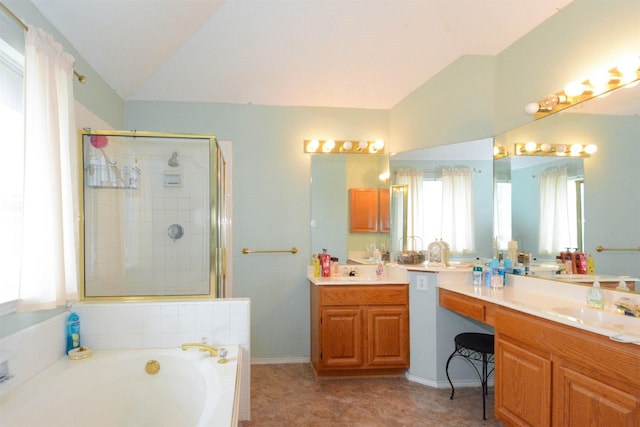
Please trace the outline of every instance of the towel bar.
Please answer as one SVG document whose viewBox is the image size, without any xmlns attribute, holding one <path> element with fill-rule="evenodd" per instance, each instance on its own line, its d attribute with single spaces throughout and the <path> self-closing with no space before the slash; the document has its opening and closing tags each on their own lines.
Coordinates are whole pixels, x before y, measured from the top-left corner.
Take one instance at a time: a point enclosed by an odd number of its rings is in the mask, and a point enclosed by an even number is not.
<svg viewBox="0 0 640 427">
<path fill-rule="evenodd" d="M 295 246 L 290 249 L 284 250 L 251 250 L 248 248 L 243 248 L 242 251 L 243 254 L 260 253 L 289 253 L 296 254 L 298 250 Z"/>
</svg>

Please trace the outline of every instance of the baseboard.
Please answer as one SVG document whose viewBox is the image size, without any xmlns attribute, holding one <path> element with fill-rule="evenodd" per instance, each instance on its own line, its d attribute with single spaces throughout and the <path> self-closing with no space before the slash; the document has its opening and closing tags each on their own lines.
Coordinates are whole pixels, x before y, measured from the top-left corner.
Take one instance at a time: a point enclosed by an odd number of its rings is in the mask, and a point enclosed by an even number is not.
<svg viewBox="0 0 640 427">
<path fill-rule="evenodd" d="M 451 386 L 448 381 L 436 381 L 413 375 L 408 373 L 404 376 L 410 381 L 414 382 L 431 387 L 436 388 L 450 388 Z M 453 384 L 455 388 L 477 387 L 481 387 L 481 384 L 479 380 L 454 380 Z M 493 378 L 490 378 L 488 382 L 489 387 L 493 386 Z"/>
<path fill-rule="evenodd" d="M 251 364 L 254 365 L 279 364 L 297 364 L 310 363 L 310 357 L 289 357 L 285 358 L 251 358 Z"/>
</svg>

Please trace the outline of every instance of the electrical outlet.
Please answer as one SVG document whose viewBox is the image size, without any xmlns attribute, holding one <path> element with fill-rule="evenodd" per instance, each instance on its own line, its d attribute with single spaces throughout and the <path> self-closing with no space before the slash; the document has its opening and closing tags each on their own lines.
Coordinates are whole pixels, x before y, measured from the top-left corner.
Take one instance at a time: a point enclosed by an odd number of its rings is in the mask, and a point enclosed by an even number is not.
<svg viewBox="0 0 640 427">
<path fill-rule="evenodd" d="M 427 277 L 423 276 L 418 276 L 417 279 L 417 290 L 424 291 L 428 290 L 427 289 Z"/>
</svg>

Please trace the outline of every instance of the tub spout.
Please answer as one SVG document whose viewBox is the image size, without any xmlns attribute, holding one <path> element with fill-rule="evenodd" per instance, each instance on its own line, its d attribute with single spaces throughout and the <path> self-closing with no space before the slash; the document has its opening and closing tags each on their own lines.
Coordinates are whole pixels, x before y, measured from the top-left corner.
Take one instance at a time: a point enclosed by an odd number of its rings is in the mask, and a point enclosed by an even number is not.
<svg viewBox="0 0 640 427">
<path fill-rule="evenodd" d="M 184 352 L 185 351 L 192 348 L 195 349 L 199 349 L 200 351 L 204 351 L 209 352 L 210 356 L 212 357 L 217 356 L 218 352 L 217 348 L 210 345 L 197 343 L 188 343 L 186 344 L 182 344 L 181 348 Z"/>
</svg>

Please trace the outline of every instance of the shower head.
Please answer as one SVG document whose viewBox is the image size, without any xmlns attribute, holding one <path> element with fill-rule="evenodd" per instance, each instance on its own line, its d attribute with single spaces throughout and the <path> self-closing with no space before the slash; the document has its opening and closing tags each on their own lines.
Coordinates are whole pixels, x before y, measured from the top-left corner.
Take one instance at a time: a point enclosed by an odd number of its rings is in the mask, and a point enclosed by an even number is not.
<svg viewBox="0 0 640 427">
<path fill-rule="evenodd" d="M 171 167 L 178 167 L 179 165 L 177 158 L 178 153 L 177 152 L 173 152 L 171 157 L 168 161 L 168 165 Z"/>
</svg>

